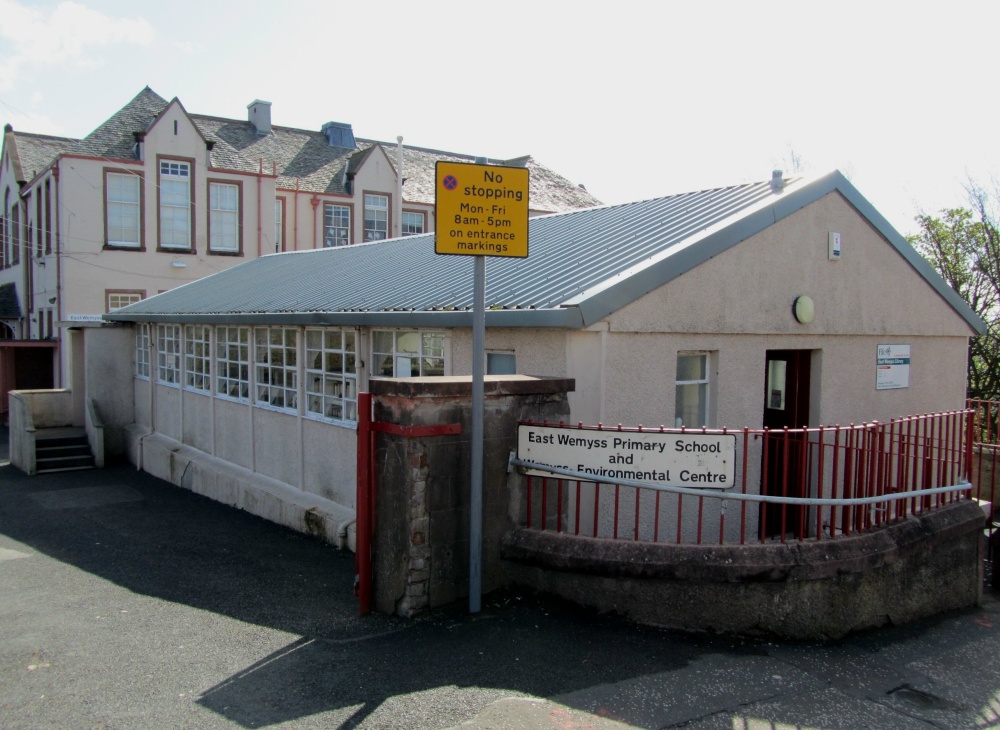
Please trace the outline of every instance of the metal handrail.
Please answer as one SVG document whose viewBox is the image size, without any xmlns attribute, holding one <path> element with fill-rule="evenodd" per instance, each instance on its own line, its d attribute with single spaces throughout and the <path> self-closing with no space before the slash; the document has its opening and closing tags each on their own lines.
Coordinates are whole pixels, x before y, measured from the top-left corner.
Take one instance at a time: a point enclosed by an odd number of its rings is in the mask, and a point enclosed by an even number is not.
<svg viewBox="0 0 1000 730">
<path fill-rule="evenodd" d="M 555 467 L 519 459 L 512 452 L 508 461 L 508 466 L 518 466 L 566 477 L 577 481 L 625 486 L 700 497 L 710 497 L 726 501 L 730 500 L 752 502 L 759 502 L 798 505 L 833 506 L 847 506 L 873 504 L 915 498 L 929 495 L 965 491 L 970 491 L 973 487 L 969 481 L 961 481 L 955 485 L 900 492 L 869 497 L 843 498 L 809 498 L 754 494 L 734 493 L 717 490 L 705 490 L 652 483 L 627 479 L 602 479 L 593 474 Z"/>
</svg>

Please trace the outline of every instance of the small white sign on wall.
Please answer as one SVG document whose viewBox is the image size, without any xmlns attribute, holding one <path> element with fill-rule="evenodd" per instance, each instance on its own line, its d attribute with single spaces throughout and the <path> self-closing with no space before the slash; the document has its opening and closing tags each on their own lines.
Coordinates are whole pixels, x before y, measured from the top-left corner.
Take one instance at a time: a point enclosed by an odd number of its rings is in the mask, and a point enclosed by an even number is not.
<svg viewBox="0 0 1000 730">
<path fill-rule="evenodd" d="M 71 322 L 103 322 L 102 315 L 98 314 L 68 314 L 65 318 L 66 321 Z"/>
<path fill-rule="evenodd" d="M 881 390 L 905 388 L 909 388 L 909 373 L 911 353 L 910 345 L 899 345 L 879 344 L 877 350 L 876 390 Z"/>
</svg>

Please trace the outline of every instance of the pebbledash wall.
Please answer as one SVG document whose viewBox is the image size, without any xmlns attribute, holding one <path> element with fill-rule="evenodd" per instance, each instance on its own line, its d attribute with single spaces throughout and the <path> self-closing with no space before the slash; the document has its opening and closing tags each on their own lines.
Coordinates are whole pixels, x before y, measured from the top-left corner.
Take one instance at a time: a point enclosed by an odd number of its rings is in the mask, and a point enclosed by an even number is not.
<svg viewBox="0 0 1000 730">
<path fill-rule="evenodd" d="M 657 426 L 672 424 L 675 407 L 675 368 L 679 352 L 707 353 L 709 365 L 708 426 L 752 429 L 762 426 L 765 360 L 768 350 L 807 350 L 811 360 L 809 425 L 847 424 L 963 408 L 967 344 L 973 328 L 842 195 L 833 191 L 647 293 L 635 292 L 629 301 L 586 328 L 488 327 L 486 350 L 513 353 L 519 374 L 574 378 L 577 389 L 568 395 L 571 422 Z M 227 470 L 241 475 L 238 483 L 254 484 L 245 495 L 233 486 L 233 475 L 194 486 L 207 494 L 304 530 L 304 512 L 322 515 L 323 532 L 346 546 L 354 511 L 356 434 L 352 423 L 333 423 L 298 412 L 289 413 L 158 382 L 154 376 L 131 378 L 134 420 L 110 424 L 126 431 L 122 438 L 131 461 L 172 482 Z M 908 388 L 876 390 L 876 349 L 880 344 L 906 344 L 912 349 Z M 442 329 L 448 355 L 445 375 L 471 373 L 471 330 L 462 328 Z M 368 389 L 371 327 L 356 327 L 359 345 L 358 389 Z M 791 303 L 800 295 L 809 295 L 816 304 L 815 320 L 803 325 L 792 316 Z M 830 230 L 842 232 L 843 250 L 840 260 L 829 260 L 827 244 Z M 245 314 L 232 324 L 254 324 Z"/>
</svg>

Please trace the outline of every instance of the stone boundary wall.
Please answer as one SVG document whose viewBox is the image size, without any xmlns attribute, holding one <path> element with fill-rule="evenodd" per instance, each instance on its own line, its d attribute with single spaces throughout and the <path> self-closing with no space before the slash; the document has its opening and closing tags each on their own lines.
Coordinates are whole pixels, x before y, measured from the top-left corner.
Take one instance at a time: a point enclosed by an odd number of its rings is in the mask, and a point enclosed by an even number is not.
<svg viewBox="0 0 1000 730">
<path fill-rule="evenodd" d="M 965 500 L 872 532 L 829 540 L 765 544 L 712 546 L 672 545 L 603 540 L 522 528 L 508 534 L 502 549 L 507 579 L 599 610 L 619 612 L 641 623 L 667 627 L 808 640 L 836 639 L 856 630 L 909 622 L 945 611 L 978 605 L 982 597 L 983 510 L 974 500 Z"/>
<path fill-rule="evenodd" d="M 972 495 L 985 502 L 991 503 L 994 511 L 1000 508 L 1000 474 L 997 473 L 1000 462 L 1000 446 L 994 445 L 974 446 L 972 469 L 970 480 L 977 488 Z"/>
<path fill-rule="evenodd" d="M 381 612 L 412 616 L 428 608 L 444 605 L 469 595 L 469 529 L 471 466 L 471 377 L 379 379 L 371 381 L 375 421 L 404 427 L 460 424 L 460 434 L 414 437 L 377 432 L 375 441 L 376 503 L 373 546 L 374 608 Z M 484 594 L 505 584 L 499 549 L 504 536 L 516 527 L 514 518 L 519 508 L 508 491 L 507 461 L 510 451 L 516 451 L 517 425 L 520 420 L 561 420 L 570 415 L 566 393 L 573 389 L 573 380 L 512 375 L 487 377 L 484 386 L 484 441 L 482 587 Z"/>
</svg>

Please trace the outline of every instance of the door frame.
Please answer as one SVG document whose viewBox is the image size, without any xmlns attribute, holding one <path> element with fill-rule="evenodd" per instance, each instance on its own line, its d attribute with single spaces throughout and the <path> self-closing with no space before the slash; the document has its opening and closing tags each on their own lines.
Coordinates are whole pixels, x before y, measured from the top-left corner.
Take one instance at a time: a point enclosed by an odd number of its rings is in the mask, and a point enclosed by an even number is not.
<svg viewBox="0 0 1000 730">
<path fill-rule="evenodd" d="M 810 490 L 808 435 L 797 430 L 809 426 L 811 376 L 813 349 L 782 349 L 765 351 L 763 426 L 773 431 L 765 436 L 762 454 L 760 488 L 762 494 L 773 496 L 807 497 Z M 762 503 L 760 510 L 760 534 L 762 539 L 779 538 L 784 540 L 788 533 L 807 535 L 810 523 L 808 506 Z"/>
</svg>

